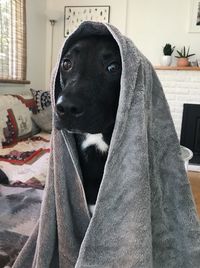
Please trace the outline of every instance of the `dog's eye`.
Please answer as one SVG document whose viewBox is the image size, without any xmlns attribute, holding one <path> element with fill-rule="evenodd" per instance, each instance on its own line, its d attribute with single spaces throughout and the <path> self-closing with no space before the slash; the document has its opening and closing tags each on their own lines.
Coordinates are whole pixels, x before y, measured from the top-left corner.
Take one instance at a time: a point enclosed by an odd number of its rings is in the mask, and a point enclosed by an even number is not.
<svg viewBox="0 0 200 268">
<path fill-rule="evenodd" d="M 117 63 L 111 63 L 107 68 L 108 72 L 114 73 L 115 72 L 119 71 L 120 69 L 120 65 Z"/>
<path fill-rule="evenodd" d="M 68 59 L 64 59 L 62 65 L 63 69 L 66 70 L 70 70 L 72 67 L 72 62 Z"/>
</svg>

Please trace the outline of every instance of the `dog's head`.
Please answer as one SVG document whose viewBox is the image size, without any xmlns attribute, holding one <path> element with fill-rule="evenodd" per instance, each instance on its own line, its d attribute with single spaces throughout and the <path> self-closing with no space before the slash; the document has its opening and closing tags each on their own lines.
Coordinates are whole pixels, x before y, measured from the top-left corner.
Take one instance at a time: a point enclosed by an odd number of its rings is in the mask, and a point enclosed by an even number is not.
<svg viewBox="0 0 200 268">
<path fill-rule="evenodd" d="M 61 90 L 56 100 L 57 122 L 57 127 L 67 129 L 68 131 L 82 133 L 104 133 L 114 125 L 117 108 L 120 89 L 121 65 L 121 59 L 119 49 L 117 43 L 112 37 L 104 36 L 91 36 L 77 41 L 70 45 L 62 57 L 59 69 L 61 84 Z"/>
</svg>

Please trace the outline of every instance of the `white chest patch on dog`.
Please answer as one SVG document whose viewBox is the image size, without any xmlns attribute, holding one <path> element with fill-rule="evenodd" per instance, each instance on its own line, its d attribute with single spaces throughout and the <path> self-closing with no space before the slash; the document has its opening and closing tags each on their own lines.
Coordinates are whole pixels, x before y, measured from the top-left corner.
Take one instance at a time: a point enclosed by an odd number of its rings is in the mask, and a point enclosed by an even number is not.
<svg viewBox="0 0 200 268">
<path fill-rule="evenodd" d="M 84 150 L 90 146 L 94 146 L 103 153 L 107 152 L 109 147 L 109 145 L 103 140 L 103 136 L 100 132 L 99 134 L 86 134 L 85 137 L 85 141 L 84 139 L 81 146 L 83 150 Z"/>
<path fill-rule="evenodd" d="M 92 215 L 93 215 L 96 207 L 96 205 L 89 205 L 88 207 L 91 214 Z"/>
</svg>

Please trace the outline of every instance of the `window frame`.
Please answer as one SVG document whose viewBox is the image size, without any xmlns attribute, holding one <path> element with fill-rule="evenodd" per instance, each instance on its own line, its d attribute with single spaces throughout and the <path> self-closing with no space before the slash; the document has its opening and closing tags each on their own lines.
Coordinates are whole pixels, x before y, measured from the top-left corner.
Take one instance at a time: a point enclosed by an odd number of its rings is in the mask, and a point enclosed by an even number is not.
<svg viewBox="0 0 200 268">
<path fill-rule="evenodd" d="M 12 73 L 8 73 L 8 79 L 6 76 L 4 77 L 0 73 L 0 83 L 22 84 L 30 84 L 30 81 L 26 80 L 27 74 L 27 41 L 26 28 L 27 30 L 26 21 L 26 0 L 10 0 L 12 5 L 16 4 L 20 4 L 24 5 L 18 10 L 20 13 L 21 9 L 23 13 L 22 18 L 19 23 L 23 25 L 23 31 L 20 37 L 22 38 L 22 42 L 20 47 L 18 47 L 18 49 L 22 49 L 23 52 L 20 54 L 20 63 L 16 65 L 16 66 L 15 70 L 12 64 L 12 70 L 14 70 L 14 74 L 12 79 Z M 11 53 L 14 51 L 15 54 L 18 55 L 17 49 L 18 43 L 17 45 L 17 39 L 16 42 L 14 45 L 16 48 L 16 52 L 14 48 Z M 11 36 L 11 39 L 14 39 L 17 35 L 17 30 L 20 29 L 16 27 L 16 30 L 13 36 Z M 13 20 L 11 20 L 11 28 L 13 31 Z M 12 56 L 9 56 L 7 61 L 12 60 Z M 15 42 L 16 41 L 10 40 L 11 47 L 13 42 Z M 20 72 L 19 78 L 16 77 L 18 72 Z M 19 14 L 14 16 L 18 19 Z M 16 7 L 16 11 L 18 7 Z M 22 25 L 18 25 L 18 27 L 20 26 Z"/>
</svg>

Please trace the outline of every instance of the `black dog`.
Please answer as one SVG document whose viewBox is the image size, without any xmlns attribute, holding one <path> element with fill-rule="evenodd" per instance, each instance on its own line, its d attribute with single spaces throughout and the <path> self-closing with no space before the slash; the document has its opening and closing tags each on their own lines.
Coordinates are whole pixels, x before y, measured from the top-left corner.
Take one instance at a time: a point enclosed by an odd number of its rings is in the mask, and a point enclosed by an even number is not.
<svg viewBox="0 0 200 268">
<path fill-rule="evenodd" d="M 9 180 L 6 174 L 0 169 L 0 184 L 9 185 Z"/>
<path fill-rule="evenodd" d="M 71 132 L 75 133 L 77 145 L 83 177 L 83 184 L 87 201 L 92 211 L 96 200 L 104 169 L 115 120 L 118 103 L 120 87 L 121 67 L 121 59 L 119 49 L 117 43 L 112 37 L 104 36 L 91 36 L 77 41 L 70 45 L 62 58 L 60 66 L 60 75 L 62 83 L 62 89 L 56 101 L 56 106 L 58 119 L 57 126 L 60 129 L 64 128 Z"/>
</svg>

